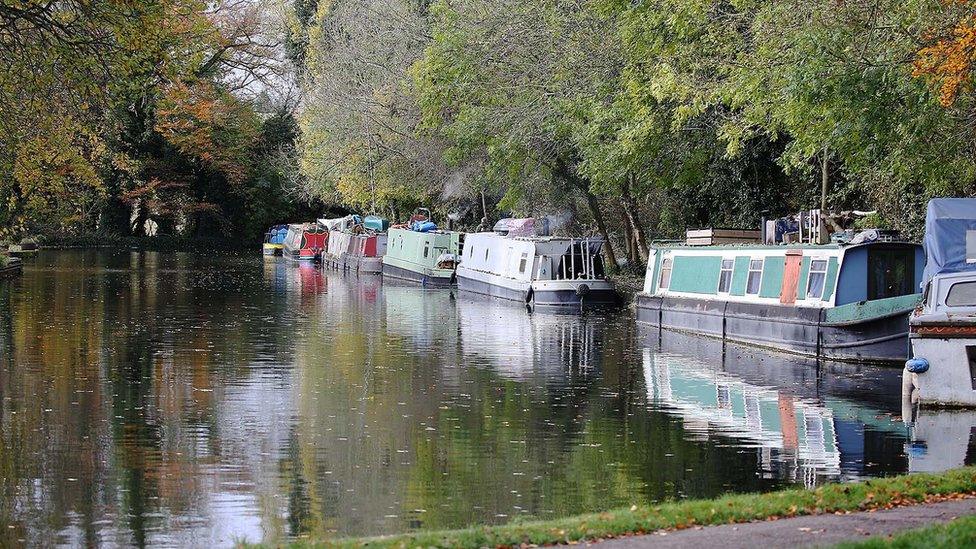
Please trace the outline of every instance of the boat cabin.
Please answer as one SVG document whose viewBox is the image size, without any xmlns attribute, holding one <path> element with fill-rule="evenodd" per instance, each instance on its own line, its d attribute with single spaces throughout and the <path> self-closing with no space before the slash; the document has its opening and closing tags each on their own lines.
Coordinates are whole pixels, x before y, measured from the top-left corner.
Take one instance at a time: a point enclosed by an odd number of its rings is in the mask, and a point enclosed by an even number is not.
<svg viewBox="0 0 976 549">
<path fill-rule="evenodd" d="M 605 273 L 601 251 L 603 243 L 601 239 L 554 237 L 512 237 L 493 233 L 476 233 L 467 235 L 461 263 L 467 269 L 493 273 L 503 277 L 525 282 L 540 280 L 605 280 Z"/>
<path fill-rule="evenodd" d="M 283 243 L 283 252 L 286 257 L 306 261 L 316 261 L 321 259 L 321 254 L 326 248 L 329 234 L 327 230 L 317 223 L 290 224 Z"/>
<path fill-rule="evenodd" d="M 917 293 L 925 261 L 922 247 L 913 243 L 876 241 L 849 245 L 733 246 L 698 247 L 663 247 L 652 250 L 643 291 L 647 295 L 712 299 L 744 303 L 788 305 L 798 307 L 825 308 L 913 295 Z"/>
</svg>

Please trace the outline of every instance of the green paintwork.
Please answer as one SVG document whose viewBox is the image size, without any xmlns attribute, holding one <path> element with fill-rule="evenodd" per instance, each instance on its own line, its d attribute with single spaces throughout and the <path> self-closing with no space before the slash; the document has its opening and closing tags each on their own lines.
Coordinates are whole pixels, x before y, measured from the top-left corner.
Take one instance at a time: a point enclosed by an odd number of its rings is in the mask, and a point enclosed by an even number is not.
<svg viewBox="0 0 976 549">
<path fill-rule="evenodd" d="M 722 258 L 718 256 L 676 256 L 674 258 L 669 290 L 677 292 L 708 294 L 716 294 L 719 280 Z"/>
<path fill-rule="evenodd" d="M 779 297 L 781 293 L 785 263 L 785 256 L 774 256 L 767 257 L 764 263 L 759 297 L 770 298 Z"/>
<path fill-rule="evenodd" d="M 909 311 L 915 308 L 921 300 L 921 293 L 862 302 L 851 303 L 827 309 L 825 319 L 826 323 L 840 323 L 859 322 L 875 318 L 885 317 L 896 313 Z"/>
<path fill-rule="evenodd" d="M 828 264 L 825 279 L 825 285 L 822 300 L 826 302 L 830 300 L 833 295 L 836 285 L 839 267 L 837 259 L 831 256 L 828 260 Z"/>
<path fill-rule="evenodd" d="M 441 277 L 451 277 L 452 269 L 436 269 L 437 259 L 442 253 L 459 254 L 460 232 L 432 232 L 422 233 L 406 229 L 394 228 L 389 231 L 387 251 L 383 258 L 383 263 L 408 270 L 423 275 Z"/>
<path fill-rule="evenodd" d="M 797 299 L 805 299 L 811 262 L 811 258 L 807 257 L 802 258 L 801 268 L 798 281 L 797 290 Z"/>
<path fill-rule="evenodd" d="M 828 250 L 842 248 L 837 244 L 827 244 L 823 245 L 811 244 L 793 244 L 785 245 L 779 244 L 774 246 L 770 245 L 748 244 L 735 244 L 704 246 L 689 246 L 685 244 L 676 244 L 670 245 L 658 244 L 651 246 L 655 249 L 662 250 L 678 250 L 682 249 L 691 250 L 723 250 L 740 251 L 767 250 L 773 248 L 780 250 Z M 849 248 L 855 246 L 846 246 Z"/>
<path fill-rule="evenodd" d="M 744 296 L 746 291 L 748 276 L 748 269 L 750 260 L 750 256 L 737 256 L 735 259 L 733 274 L 730 290 L 730 295 L 737 296 Z"/>
<path fill-rule="evenodd" d="M 661 262 L 663 254 L 659 250 L 655 255 L 654 264 L 652 284 L 650 292 L 652 294 L 656 292 L 658 288 L 658 284 L 660 277 Z"/>
</svg>

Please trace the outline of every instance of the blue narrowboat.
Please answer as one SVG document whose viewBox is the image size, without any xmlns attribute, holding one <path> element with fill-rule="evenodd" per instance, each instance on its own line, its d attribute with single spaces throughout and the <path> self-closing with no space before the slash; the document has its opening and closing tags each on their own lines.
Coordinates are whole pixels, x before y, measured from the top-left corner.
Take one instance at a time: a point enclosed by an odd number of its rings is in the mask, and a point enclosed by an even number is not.
<svg viewBox="0 0 976 549">
<path fill-rule="evenodd" d="M 270 228 L 265 235 L 263 246 L 263 254 L 267 256 L 283 255 L 284 242 L 288 233 L 288 225 L 277 225 Z"/>
</svg>

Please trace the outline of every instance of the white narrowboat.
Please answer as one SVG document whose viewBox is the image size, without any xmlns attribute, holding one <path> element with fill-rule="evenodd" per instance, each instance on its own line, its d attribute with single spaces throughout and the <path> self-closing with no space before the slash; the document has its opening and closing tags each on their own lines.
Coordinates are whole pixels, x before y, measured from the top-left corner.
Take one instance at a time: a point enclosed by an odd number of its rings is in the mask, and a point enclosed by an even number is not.
<svg viewBox="0 0 976 549">
<path fill-rule="evenodd" d="M 924 273 L 924 288 L 922 305 L 911 315 L 910 334 L 913 358 L 906 362 L 904 388 L 916 402 L 953 406 L 976 406 L 976 199 L 932 199 L 927 206 L 925 244 L 927 262 Z"/>
<path fill-rule="evenodd" d="M 925 258 L 921 246 L 887 237 L 877 231 L 864 231 L 845 244 L 765 246 L 757 245 L 659 247 L 652 249 L 643 290 L 637 297 L 637 319 L 661 328 L 679 330 L 798 354 L 841 361 L 902 362 L 908 356 L 908 316 L 922 297 L 918 290 Z"/>
<path fill-rule="evenodd" d="M 576 311 L 583 307 L 616 304 L 618 298 L 612 284 L 606 279 L 601 251 L 603 242 L 600 238 L 580 238 L 537 236 L 533 220 L 501 220 L 492 232 L 466 234 L 463 253 L 456 274 L 459 290 L 502 298 L 526 304 L 533 308 L 556 309 Z"/>
</svg>

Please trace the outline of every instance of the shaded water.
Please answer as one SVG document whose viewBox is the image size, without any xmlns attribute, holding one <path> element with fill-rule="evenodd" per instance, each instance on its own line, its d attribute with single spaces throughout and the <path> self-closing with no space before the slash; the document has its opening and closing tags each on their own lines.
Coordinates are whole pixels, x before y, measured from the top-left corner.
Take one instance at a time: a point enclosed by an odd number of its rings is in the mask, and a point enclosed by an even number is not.
<svg viewBox="0 0 976 549">
<path fill-rule="evenodd" d="M 928 426 L 912 438 L 899 416 L 900 371 L 854 366 L 804 363 L 692 337 L 639 329 L 628 312 L 583 317 L 534 314 L 504 302 L 330 273 L 252 256 L 73 251 L 45 252 L 27 262 L 24 277 L 0 285 L 0 545 L 111 544 L 195 546 L 228 545 L 239 539 L 272 541 L 309 533 L 324 536 L 366 535 L 509 521 L 516 517 L 546 518 L 675 498 L 698 497 L 947 467 L 967 462 L 973 415 L 925 416 Z"/>
</svg>

